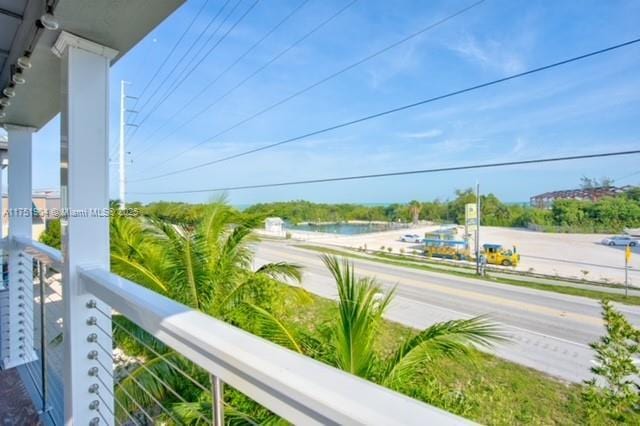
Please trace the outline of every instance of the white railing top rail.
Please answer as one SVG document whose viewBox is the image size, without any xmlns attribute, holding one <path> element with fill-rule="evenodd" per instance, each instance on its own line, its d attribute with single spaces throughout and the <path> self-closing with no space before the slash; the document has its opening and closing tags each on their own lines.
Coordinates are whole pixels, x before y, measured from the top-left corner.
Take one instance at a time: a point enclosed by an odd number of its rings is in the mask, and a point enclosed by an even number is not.
<svg viewBox="0 0 640 426">
<path fill-rule="evenodd" d="M 152 335 L 201 367 L 277 414 L 297 424 L 422 425 L 426 424 L 455 425 L 470 423 L 464 419 L 359 378 L 274 344 L 179 303 L 105 270 L 97 268 L 81 268 L 79 272 L 86 290 L 91 293 L 140 326 Z"/>
<path fill-rule="evenodd" d="M 58 270 L 61 271 L 63 266 L 63 257 L 60 251 L 44 244 L 33 240 L 27 237 L 13 236 L 10 240 L 5 242 L 5 244 L 12 242 L 19 248 L 43 263 L 49 265 Z"/>
</svg>

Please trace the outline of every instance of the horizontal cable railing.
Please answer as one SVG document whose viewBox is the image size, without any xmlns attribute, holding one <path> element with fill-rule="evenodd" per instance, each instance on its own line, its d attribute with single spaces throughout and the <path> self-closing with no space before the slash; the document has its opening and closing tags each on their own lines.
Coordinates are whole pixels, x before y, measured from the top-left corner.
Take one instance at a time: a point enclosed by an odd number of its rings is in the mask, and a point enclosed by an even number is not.
<svg viewBox="0 0 640 426">
<path fill-rule="evenodd" d="M 17 269 L 8 272 L 19 274 L 20 292 L 19 298 L 31 296 L 33 300 L 33 311 L 31 315 L 26 312 L 18 312 L 20 326 L 33 329 L 33 351 L 35 359 L 22 365 L 21 370 L 29 383 L 28 388 L 34 397 L 34 405 L 41 414 L 46 424 L 60 425 L 64 423 L 63 372 L 62 368 L 64 363 L 62 325 L 64 310 L 62 303 L 61 257 L 59 251 L 37 242 L 26 239 L 13 238 L 20 260 Z M 28 284 L 34 288 L 31 292 L 25 291 Z"/>
<path fill-rule="evenodd" d="M 81 269 L 80 274 L 88 291 L 163 343 L 213 376 L 220 379 L 275 413 L 292 422 L 303 424 L 426 424 L 460 424 L 465 421 L 450 414 L 288 350 L 185 306 L 107 271 L 99 269 Z"/>
<path fill-rule="evenodd" d="M 11 241 L 19 248 L 32 257 L 46 265 L 53 267 L 56 271 L 62 271 L 63 265 L 63 257 L 60 251 L 44 244 L 24 237 L 14 236 Z"/>
<path fill-rule="evenodd" d="M 87 357 L 96 363 L 87 373 L 87 390 L 96 397 L 92 405 L 100 424 L 146 425 L 157 424 L 256 424 L 260 422 L 245 414 L 233 404 L 238 398 L 261 407 L 262 413 L 273 418 L 279 417 L 296 424 L 365 424 L 369 425 L 410 424 L 465 424 L 466 420 L 284 348 L 172 300 L 101 268 L 78 267 L 83 291 L 90 294 L 87 341 L 92 345 Z M 12 242 L 35 260 L 34 276 L 34 346 L 39 359 L 28 366 L 41 398 L 34 403 L 49 415 L 52 424 L 62 424 L 64 400 L 62 326 L 64 314 L 61 277 L 62 257 L 58 251 L 33 241 L 17 239 Z"/>
</svg>

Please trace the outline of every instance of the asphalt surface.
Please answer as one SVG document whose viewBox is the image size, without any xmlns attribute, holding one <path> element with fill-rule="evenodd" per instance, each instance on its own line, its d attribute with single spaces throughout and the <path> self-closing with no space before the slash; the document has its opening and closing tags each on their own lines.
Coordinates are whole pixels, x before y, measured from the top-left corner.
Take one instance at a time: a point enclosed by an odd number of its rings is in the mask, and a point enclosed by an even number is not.
<svg viewBox="0 0 640 426">
<path fill-rule="evenodd" d="M 591 377 L 590 368 L 593 364 L 593 350 L 587 345 L 597 340 L 604 332 L 598 301 L 592 299 L 490 282 L 440 273 L 424 271 L 366 260 L 352 259 L 358 275 L 375 276 L 384 288 L 396 287 L 396 295 L 386 315 L 388 319 L 417 328 L 424 328 L 436 322 L 488 314 L 491 320 L 499 324 L 511 341 L 498 345 L 493 351 L 496 355 L 519 364 L 530 367 L 567 381 L 578 382 Z M 320 259 L 320 253 L 293 246 L 286 243 L 264 241 L 256 247 L 256 266 L 267 262 L 284 261 L 296 263 L 304 267 L 303 287 L 315 294 L 325 297 L 336 298 L 335 283 Z M 640 306 L 616 305 L 636 327 L 640 324 Z"/>
</svg>

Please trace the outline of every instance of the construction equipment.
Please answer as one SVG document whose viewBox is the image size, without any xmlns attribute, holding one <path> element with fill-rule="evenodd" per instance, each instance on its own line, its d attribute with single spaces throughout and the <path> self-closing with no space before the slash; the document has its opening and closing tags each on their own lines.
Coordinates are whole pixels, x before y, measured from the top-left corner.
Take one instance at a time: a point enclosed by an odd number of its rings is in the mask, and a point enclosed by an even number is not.
<svg viewBox="0 0 640 426">
<path fill-rule="evenodd" d="M 424 254 L 429 257 L 459 260 L 468 260 L 470 256 L 467 242 L 458 240 L 432 239 L 425 239 L 424 242 L 425 246 L 424 250 Z"/>
<path fill-rule="evenodd" d="M 483 244 L 483 249 L 482 254 L 486 258 L 486 262 L 490 264 L 506 266 L 517 266 L 520 260 L 520 256 L 514 245 L 512 250 L 505 250 L 501 244 Z"/>
<path fill-rule="evenodd" d="M 464 240 L 442 239 L 432 234 L 426 237 L 433 237 L 424 239 L 424 255 L 429 257 L 456 260 L 471 261 L 476 261 L 469 247 L 468 241 Z M 498 244 L 484 244 L 480 253 L 482 263 L 505 266 L 518 266 L 520 260 L 520 256 L 515 246 L 511 249 L 504 249 L 502 245 Z"/>
</svg>

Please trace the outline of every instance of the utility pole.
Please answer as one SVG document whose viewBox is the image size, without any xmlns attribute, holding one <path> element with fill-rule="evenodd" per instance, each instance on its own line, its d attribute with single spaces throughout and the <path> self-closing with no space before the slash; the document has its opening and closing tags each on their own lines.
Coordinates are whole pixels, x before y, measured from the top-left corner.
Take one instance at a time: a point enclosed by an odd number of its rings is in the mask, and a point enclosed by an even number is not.
<svg viewBox="0 0 640 426">
<path fill-rule="evenodd" d="M 137 127 L 135 124 L 127 123 L 127 113 L 130 112 L 135 113 L 138 111 L 128 110 L 126 107 L 126 103 L 127 99 L 137 99 L 136 97 L 128 96 L 126 94 L 126 86 L 132 83 L 122 80 L 121 79 L 120 102 L 120 118 L 119 141 L 119 206 L 122 210 L 126 208 L 126 157 L 127 153 L 125 143 L 127 125 Z"/>
<path fill-rule="evenodd" d="M 125 199 L 126 189 L 125 148 L 125 136 L 126 124 L 125 120 L 126 108 L 126 103 L 125 84 L 128 83 L 121 79 L 120 102 L 120 119 L 119 142 L 119 205 L 121 210 L 125 209 L 126 205 Z"/>
<path fill-rule="evenodd" d="M 479 182 L 476 182 L 476 225 L 475 246 L 476 268 L 476 274 L 480 275 L 480 226 L 481 216 L 480 207 L 481 209 L 480 200 L 480 189 Z"/>
</svg>

